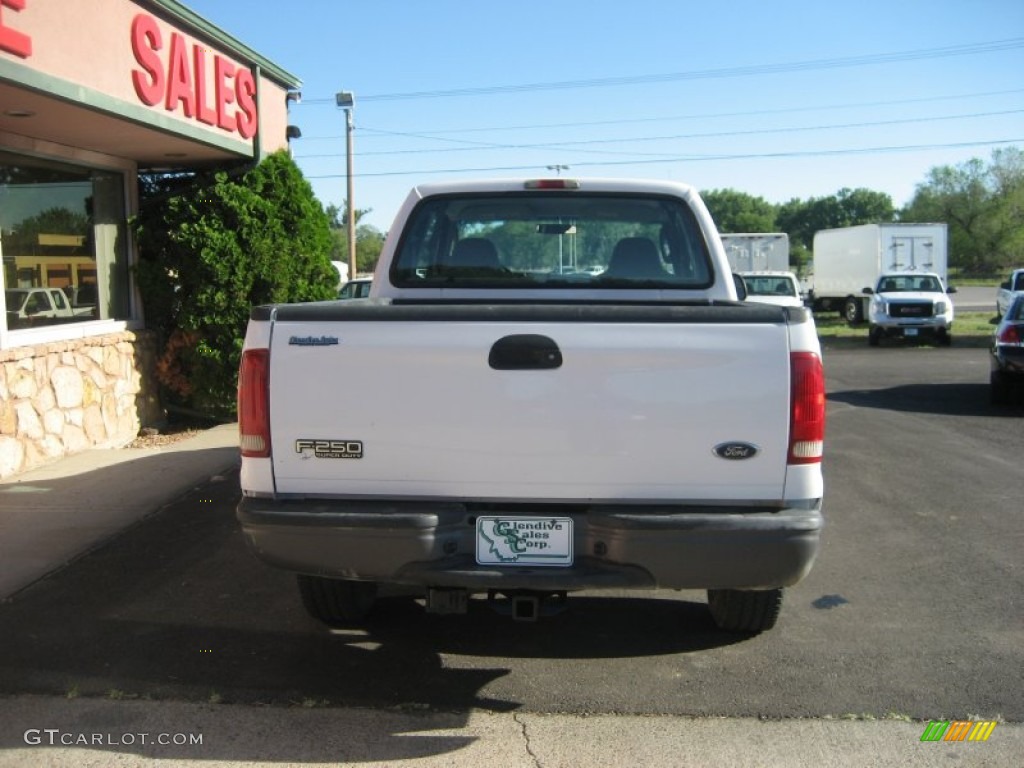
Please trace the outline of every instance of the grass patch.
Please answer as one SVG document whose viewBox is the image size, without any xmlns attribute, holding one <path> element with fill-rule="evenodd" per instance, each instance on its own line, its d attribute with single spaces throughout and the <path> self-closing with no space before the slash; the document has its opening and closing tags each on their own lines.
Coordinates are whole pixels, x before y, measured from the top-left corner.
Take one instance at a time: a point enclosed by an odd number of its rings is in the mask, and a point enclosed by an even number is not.
<svg viewBox="0 0 1024 768">
<path fill-rule="evenodd" d="M 994 316 L 993 312 L 961 312 L 956 314 L 952 328 L 953 346 L 988 347 L 995 327 L 991 322 Z M 816 314 L 815 319 L 818 335 L 822 342 L 831 342 L 834 347 L 836 341 L 845 346 L 863 343 L 866 347 L 868 329 L 867 322 L 852 328 L 834 312 Z M 897 339 L 887 343 L 900 343 Z"/>
</svg>

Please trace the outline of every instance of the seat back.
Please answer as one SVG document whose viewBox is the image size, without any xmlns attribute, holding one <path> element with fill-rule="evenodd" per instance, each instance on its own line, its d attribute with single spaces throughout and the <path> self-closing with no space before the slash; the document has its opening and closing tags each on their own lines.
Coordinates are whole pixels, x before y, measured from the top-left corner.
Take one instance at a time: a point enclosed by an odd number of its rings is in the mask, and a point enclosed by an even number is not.
<svg viewBox="0 0 1024 768">
<path fill-rule="evenodd" d="M 608 277 L 619 278 L 650 279 L 667 278 L 668 274 L 662 265 L 656 246 L 650 239 L 643 237 L 629 237 L 619 240 L 615 247 L 607 269 L 604 275 Z"/>
<path fill-rule="evenodd" d="M 495 245 L 490 240 L 480 237 L 472 237 L 456 241 L 449 263 L 450 267 L 462 269 L 485 270 L 502 270 Z"/>
</svg>

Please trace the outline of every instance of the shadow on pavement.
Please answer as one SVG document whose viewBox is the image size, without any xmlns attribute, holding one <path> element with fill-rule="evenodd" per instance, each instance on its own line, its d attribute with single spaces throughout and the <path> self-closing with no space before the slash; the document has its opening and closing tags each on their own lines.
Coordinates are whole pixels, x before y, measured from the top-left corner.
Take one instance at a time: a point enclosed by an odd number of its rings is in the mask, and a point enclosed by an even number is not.
<svg viewBox="0 0 1024 768">
<path fill-rule="evenodd" d="M 233 513 L 238 497 L 237 468 L 221 481 L 198 487 L 92 552 L 0 604 L 0 695 L 38 694 L 116 700 L 156 699 L 311 707 L 352 707 L 394 711 L 516 711 L 521 703 L 485 695 L 487 685 L 512 672 L 506 665 L 481 659 L 522 658 L 558 661 L 689 653 L 728 645 L 745 639 L 715 630 L 704 603 L 658 597 L 570 597 L 567 612 L 535 623 L 515 623 L 474 599 L 467 616 L 427 616 L 419 602 L 409 597 L 382 598 L 366 628 L 331 632 L 304 613 L 293 576 L 261 565 L 247 550 Z M 408 756 L 411 741 L 398 739 L 391 744 L 385 739 L 369 758 L 377 760 Z M 144 458 L 96 473 L 147 472 L 151 459 Z M 422 741 L 433 750 L 457 749 L 459 740 Z M 78 477 L 49 481 L 53 486 L 82 480 Z M 235 758 L 254 757 L 241 744 Z"/>
<path fill-rule="evenodd" d="M 990 404 L 989 384 L 963 383 L 936 383 L 903 385 L 885 389 L 829 392 L 826 399 L 865 408 L 871 408 L 903 412 L 965 416 L 1024 417 L 1023 403 L 1001 408 Z"/>
</svg>

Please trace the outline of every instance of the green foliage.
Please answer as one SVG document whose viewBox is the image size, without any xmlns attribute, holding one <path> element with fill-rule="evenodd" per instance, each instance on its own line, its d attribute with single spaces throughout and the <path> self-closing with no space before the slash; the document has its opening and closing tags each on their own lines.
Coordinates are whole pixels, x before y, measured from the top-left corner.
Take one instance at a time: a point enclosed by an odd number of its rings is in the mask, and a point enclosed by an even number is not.
<svg viewBox="0 0 1024 768">
<path fill-rule="evenodd" d="M 945 222 L 949 225 L 950 263 L 967 274 L 991 272 L 1017 264 L 1024 258 L 1024 164 L 1024 151 L 1013 147 L 994 150 L 990 165 L 976 158 L 956 166 L 933 167 L 925 182 L 918 185 L 913 199 L 902 213 L 901 220 L 909 222 Z"/>
<path fill-rule="evenodd" d="M 8 254 L 38 252 L 40 245 L 40 235 L 76 235 L 91 238 L 91 220 L 85 213 L 79 213 L 63 207 L 51 207 L 34 216 L 26 218 L 19 222 L 15 231 L 5 231 L 3 235 Z"/>
<path fill-rule="evenodd" d="M 721 233 L 747 233 L 776 231 L 775 224 L 777 210 L 775 206 L 761 198 L 731 189 L 702 191 L 701 196 Z"/>
<path fill-rule="evenodd" d="M 373 209 L 356 209 L 355 214 L 356 256 L 356 270 L 358 274 L 373 273 L 384 245 L 385 236 L 375 226 L 360 224 L 361 219 Z M 331 204 L 325 208 L 330 224 L 332 238 L 331 259 L 348 264 L 349 260 L 347 227 L 348 217 L 348 209 Z"/>
<path fill-rule="evenodd" d="M 373 225 L 356 225 L 356 264 L 357 274 L 373 273 L 382 251 L 385 237 Z M 349 259 L 347 229 L 343 228 L 331 228 L 332 245 L 331 250 L 331 259 L 348 264 Z"/>
<path fill-rule="evenodd" d="M 778 210 L 777 223 L 779 230 L 788 233 L 796 253 L 801 249 L 808 252 L 812 249 L 814 233 L 821 230 L 870 223 L 887 223 L 895 220 L 895 210 L 891 197 L 887 194 L 860 188 L 853 190 L 843 187 L 835 195 L 819 198 L 811 198 L 805 201 L 795 199 L 781 205 Z"/>
<path fill-rule="evenodd" d="M 168 397 L 184 405 L 223 416 L 234 412 L 237 369 L 250 308 L 258 304 L 334 299 L 337 275 L 329 261 L 331 238 L 327 216 L 301 172 L 284 151 L 271 155 L 237 179 L 222 171 L 194 176 L 163 177 L 143 180 L 141 213 L 134 222 L 141 257 L 136 272 L 149 327 L 159 332 L 163 346 L 157 373 Z"/>
</svg>

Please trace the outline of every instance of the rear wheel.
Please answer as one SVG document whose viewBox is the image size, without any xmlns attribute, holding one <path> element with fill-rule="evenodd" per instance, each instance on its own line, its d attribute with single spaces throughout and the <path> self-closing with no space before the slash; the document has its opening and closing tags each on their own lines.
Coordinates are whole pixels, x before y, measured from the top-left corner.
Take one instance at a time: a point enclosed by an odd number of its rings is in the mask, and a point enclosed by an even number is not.
<svg viewBox="0 0 1024 768">
<path fill-rule="evenodd" d="M 724 589 L 707 591 L 709 608 L 713 619 L 718 627 L 727 631 L 750 633 L 757 633 L 771 629 L 775 624 L 781 610 L 783 592 L 781 588 L 758 591 Z"/>
<path fill-rule="evenodd" d="M 843 315 L 849 325 L 854 326 L 858 325 L 864 321 L 863 303 L 860 299 L 853 297 L 848 297 L 844 304 Z"/>
<path fill-rule="evenodd" d="M 373 582 L 366 582 L 300 575 L 297 578 L 300 593 L 304 607 L 312 617 L 330 626 L 343 626 L 358 623 L 365 619 L 373 608 L 377 592 L 377 584 Z"/>
</svg>

